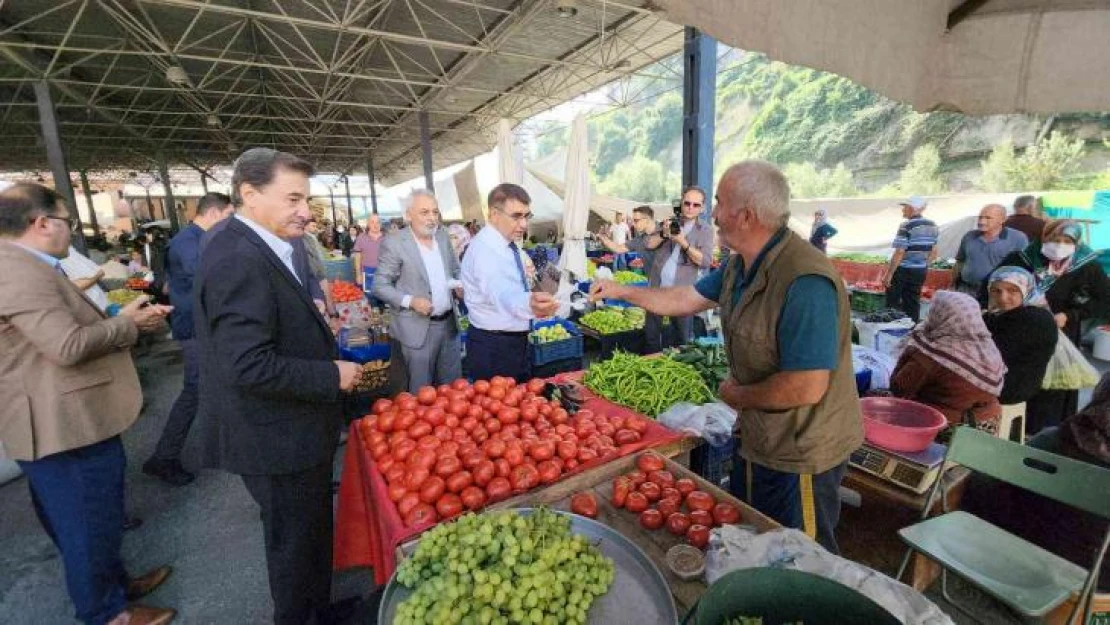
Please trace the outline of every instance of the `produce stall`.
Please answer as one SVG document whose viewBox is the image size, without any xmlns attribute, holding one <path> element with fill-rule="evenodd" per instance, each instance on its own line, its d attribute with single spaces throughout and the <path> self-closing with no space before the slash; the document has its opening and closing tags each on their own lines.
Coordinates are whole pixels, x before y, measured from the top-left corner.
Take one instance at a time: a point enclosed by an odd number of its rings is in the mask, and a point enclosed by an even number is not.
<svg viewBox="0 0 1110 625">
<path fill-rule="evenodd" d="M 844 280 L 849 284 L 858 286 L 864 289 L 876 290 L 874 285 L 878 285 L 878 290 L 882 291 L 882 281 L 888 266 L 888 259 L 882 257 L 858 254 L 830 256 L 830 261 Z M 953 276 L 951 268 L 929 268 L 924 286 L 934 290 L 950 288 Z"/>
</svg>

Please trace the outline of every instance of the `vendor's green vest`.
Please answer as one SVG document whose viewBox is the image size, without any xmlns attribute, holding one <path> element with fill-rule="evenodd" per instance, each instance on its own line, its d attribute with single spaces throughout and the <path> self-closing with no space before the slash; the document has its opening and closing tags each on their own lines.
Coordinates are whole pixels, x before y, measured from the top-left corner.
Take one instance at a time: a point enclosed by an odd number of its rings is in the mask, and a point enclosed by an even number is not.
<svg viewBox="0 0 1110 625">
<path fill-rule="evenodd" d="M 731 257 L 725 270 L 720 304 L 725 344 L 733 377 L 742 385 L 757 383 L 778 372 L 777 326 L 788 289 L 797 277 L 814 274 L 828 277 L 836 287 L 839 309 L 821 312 L 829 316 L 831 332 L 834 318 L 838 332 L 838 359 L 836 369 L 830 373 L 829 389 L 819 403 L 783 411 L 741 410 L 737 422 L 743 458 L 778 471 L 802 474 L 819 474 L 844 462 L 863 442 L 862 417 L 856 388 L 851 353 L 850 306 L 842 280 L 822 253 L 792 232 L 787 232 L 783 240 L 768 250 L 737 305 L 733 307 L 732 288 L 739 274 L 737 256 Z"/>
</svg>

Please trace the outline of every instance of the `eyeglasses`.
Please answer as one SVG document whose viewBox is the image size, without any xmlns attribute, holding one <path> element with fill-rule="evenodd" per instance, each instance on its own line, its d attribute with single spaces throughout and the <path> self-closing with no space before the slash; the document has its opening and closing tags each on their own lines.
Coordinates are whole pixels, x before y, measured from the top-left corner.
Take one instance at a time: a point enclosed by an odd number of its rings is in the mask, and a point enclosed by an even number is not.
<svg viewBox="0 0 1110 625">
<path fill-rule="evenodd" d="M 56 216 L 52 215 L 44 215 L 48 219 L 59 220 L 67 223 L 71 232 L 75 233 L 81 228 L 81 222 L 78 218 Z"/>
<path fill-rule="evenodd" d="M 701 203 L 689 201 L 683 201 L 683 205 L 687 207 L 691 207 L 700 208 L 704 205 Z"/>
<path fill-rule="evenodd" d="M 516 222 L 525 221 L 531 220 L 534 216 L 533 212 L 529 212 L 521 214 L 511 214 L 502 210 L 496 209 L 501 213 L 510 219 Z"/>
</svg>

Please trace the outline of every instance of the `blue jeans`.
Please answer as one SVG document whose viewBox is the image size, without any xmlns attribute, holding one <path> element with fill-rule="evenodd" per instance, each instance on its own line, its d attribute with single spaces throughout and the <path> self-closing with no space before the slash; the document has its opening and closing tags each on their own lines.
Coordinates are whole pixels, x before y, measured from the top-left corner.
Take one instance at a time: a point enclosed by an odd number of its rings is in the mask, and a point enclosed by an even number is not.
<svg viewBox="0 0 1110 625">
<path fill-rule="evenodd" d="M 120 554 L 124 520 L 124 478 L 126 459 L 120 438 L 116 436 L 95 444 L 55 454 L 33 461 L 19 461 L 19 466 L 27 477 L 34 506 L 41 524 L 62 555 L 68 592 L 76 610 L 76 617 L 88 625 L 101 625 L 112 620 L 126 608 L 125 586 L 127 578 Z"/>
</svg>

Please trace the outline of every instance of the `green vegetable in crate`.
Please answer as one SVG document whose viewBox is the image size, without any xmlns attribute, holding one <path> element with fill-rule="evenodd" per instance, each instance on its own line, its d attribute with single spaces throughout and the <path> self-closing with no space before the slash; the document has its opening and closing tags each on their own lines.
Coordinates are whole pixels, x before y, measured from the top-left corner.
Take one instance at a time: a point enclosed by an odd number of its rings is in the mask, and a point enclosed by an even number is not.
<svg viewBox="0 0 1110 625">
<path fill-rule="evenodd" d="M 427 623 L 482 623 L 585 624 L 592 601 L 608 592 L 615 576 L 615 564 L 583 536 L 570 533 L 570 518 L 541 508 L 526 517 L 514 511 L 491 512 L 479 515 L 468 514 L 451 523 L 436 526 L 423 535 L 413 555 L 398 567 L 396 581 L 416 591 L 398 607 L 394 623 L 400 625 Z"/>
<path fill-rule="evenodd" d="M 108 292 L 107 295 L 108 301 L 113 304 L 117 304 L 121 306 L 125 306 L 136 299 L 143 295 L 141 292 L 128 289 L 116 289 Z"/>
<path fill-rule="evenodd" d="M 887 258 L 882 256 L 858 253 L 840 253 L 832 256 L 833 259 L 866 264 L 884 264 L 888 262 Z"/>
<path fill-rule="evenodd" d="M 729 375 L 728 361 L 722 345 L 684 345 L 678 348 L 666 350 L 664 354 L 677 362 L 690 365 L 696 369 L 708 388 L 715 393 L 719 386 Z"/>
<path fill-rule="evenodd" d="M 647 281 L 644 275 L 632 271 L 622 270 L 623 271 L 618 271 L 613 274 L 613 280 L 621 284 L 628 284 L 643 283 Z"/>
<path fill-rule="evenodd" d="M 602 334 L 611 334 L 635 330 L 643 327 L 643 309 L 634 309 L 604 308 L 586 314 L 581 317 L 582 324 L 593 329 Z M 637 313 L 627 312 L 633 310 L 639 311 Z"/>
<path fill-rule="evenodd" d="M 560 324 L 538 328 L 532 331 L 531 335 L 533 342 L 543 344 L 556 341 L 565 340 L 573 337 L 564 326 Z"/>
<path fill-rule="evenodd" d="M 713 395 L 694 366 L 677 362 L 669 358 L 645 358 L 618 350 L 609 360 L 592 364 L 584 376 L 584 382 L 590 390 L 612 401 L 654 418 L 678 402 L 703 404 L 713 400 Z"/>
</svg>

